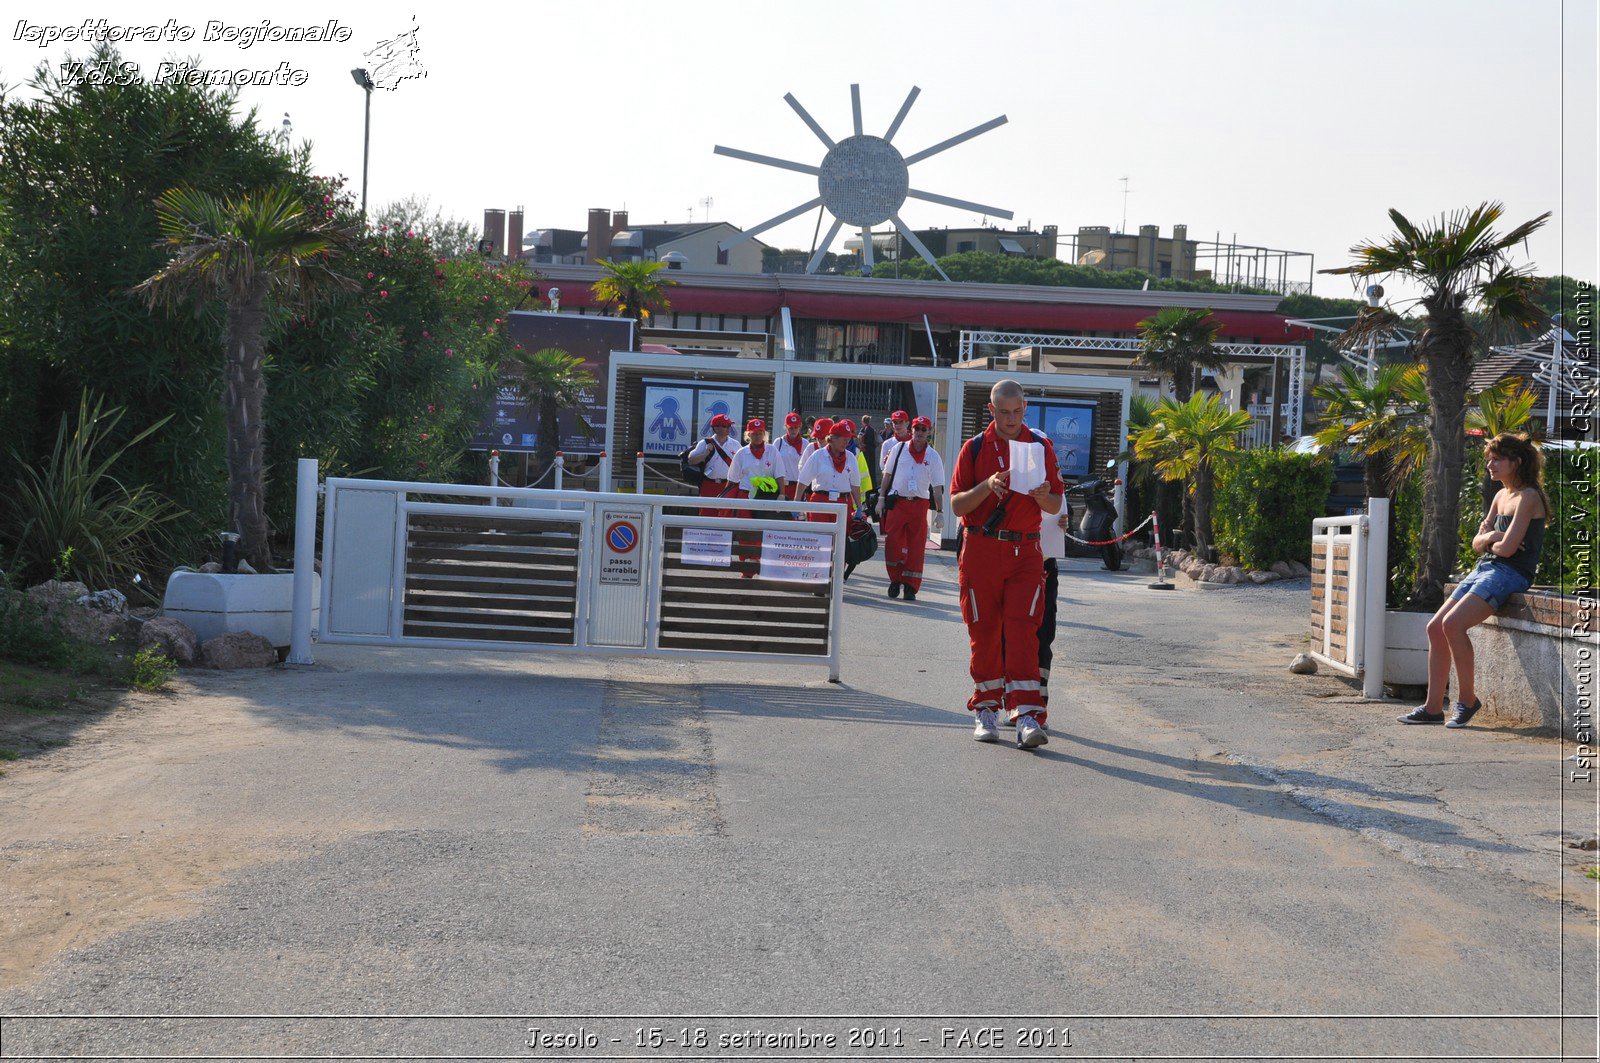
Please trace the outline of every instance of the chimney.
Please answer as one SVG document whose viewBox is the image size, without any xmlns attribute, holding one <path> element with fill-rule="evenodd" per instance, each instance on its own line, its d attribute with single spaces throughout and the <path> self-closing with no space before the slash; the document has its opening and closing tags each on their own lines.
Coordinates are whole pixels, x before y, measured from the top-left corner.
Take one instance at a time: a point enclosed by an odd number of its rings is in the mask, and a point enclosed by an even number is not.
<svg viewBox="0 0 1600 1063">
<path fill-rule="evenodd" d="M 1156 251 L 1159 235 L 1159 225 L 1140 225 L 1138 232 L 1134 266 L 1153 274 L 1157 272 Z"/>
<path fill-rule="evenodd" d="M 519 206 L 510 213 L 507 240 L 507 258 L 512 259 L 521 258 L 523 253 L 523 235 L 524 215 L 523 208 Z"/>
<path fill-rule="evenodd" d="M 605 208 L 591 208 L 588 213 L 588 237 L 586 263 L 592 265 L 603 259 L 609 258 L 612 232 L 610 211 Z"/>
<path fill-rule="evenodd" d="M 496 208 L 485 209 L 484 216 L 484 232 L 483 239 L 490 244 L 489 257 L 494 258 L 500 258 L 504 257 L 505 241 L 505 210 Z"/>
<path fill-rule="evenodd" d="M 1196 265 L 1193 250 L 1187 247 L 1187 224 L 1173 224 L 1172 251 L 1173 276 L 1185 279 L 1192 279 Z"/>
<path fill-rule="evenodd" d="M 611 231 L 613 235 L 628 228 L 628 212 L 625 210 L 615 212 L 612 216 Z"/>
</svg>

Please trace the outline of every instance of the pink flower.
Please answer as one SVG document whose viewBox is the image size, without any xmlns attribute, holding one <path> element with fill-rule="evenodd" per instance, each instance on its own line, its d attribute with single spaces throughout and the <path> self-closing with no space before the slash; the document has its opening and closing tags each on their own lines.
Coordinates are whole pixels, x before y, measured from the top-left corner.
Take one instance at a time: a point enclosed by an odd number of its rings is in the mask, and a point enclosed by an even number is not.
<svg viewBox="0 0 1600 1063">
<path fill-rule="evenodd" d="M 454 352 L 452 348 L 447 348 L 445 353 L 448 358 L 453 358 Z"/>
<path fill-rule="evenodd" d="M 326 195 L 322 198 L 324 203 L 331 203 L 331 197 Z"/>
<path fill-rule="evenodd" d="M 427 412 L 431 414 L 435 412 L 435 404 L 427 404 Z"/>
<path fill-rule="evenodd" d="M 380 290 L 380 298 L 388 298 L 389 294 L 388 290 Z"/>
<path fill-rule="evenodd" d="M 421 439 L 425 442 L 428 438 L 428 433 L 425 432 L 421 434 Z"/>
<path fill-rule="evenodd" d="M 414 232 L 409 229 L 406 233 L 406 238 L 410 238 L 414 237 Z"/>
<path fill-rule="evenodd" d="M 484 295 L 481 297 L 483 302 L 489 302 L 491 298 L 487 295 Z"/>
<path fill-rule="evenodd" d="M 380 225 L 379 228 L 380 231 L 387 231 L 387 225 Z"/>
<path fill-rule="evenodd" d="M 373 272 L 369 271 L 367 274 L 367 279 L 374 279 L 375 275 Z"/>
<path fill-rule="evenodd" d="M 523 349 L 523 345 L 519 343 L 514 344 L 515 349 L 519 350 Z"/>
<path fill-rule="evenodd" d="M 423 338 L 431 338 L 429 331 L 423 330 L 421 334 Z"/>
</svg>

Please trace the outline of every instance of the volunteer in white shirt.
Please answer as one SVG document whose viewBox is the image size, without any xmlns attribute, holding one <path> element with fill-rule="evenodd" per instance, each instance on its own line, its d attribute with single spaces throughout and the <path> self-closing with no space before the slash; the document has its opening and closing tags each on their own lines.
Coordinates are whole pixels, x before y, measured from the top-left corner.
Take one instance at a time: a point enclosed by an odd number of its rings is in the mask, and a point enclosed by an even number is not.
<svg viewBox="0 0 1600 1063">
<path fill-rule="evenodd" d="M 894 442 L 883 470 L 883 486 L 878 499 L 885 539 L 884 554 L 889 580 L 888 597 L 914 601 L 921 587 L 929 527 L 930 508 L 942 514 L 942 497 L 946 476 L 941 456 L 928 444 L 932 426 L 928 418 L 920 416 L 910 422 L 909 439 Z"/>
<path fill-rule="evenodd" d="M 910 441 L 911 435 L 911 419 L 905 410 L 896 410 L 891 415 L 890 424 L 892 435 L 887 436 L 881 444 L 878 467 L 881 471 L 885 469 L 890 452 L 896 444 Z"/>
<path fill-rule="evenodd" d="M 701 497 L 722 497 L 731 493 L 727 476 L 738 445 L 730 439 L 730 431 L 733 425 L 732 419 L 723 414 L 716 414 L 711 419 L 712 436 L 699 440 L 686 459 L 693 465 L 703 465 L 703 478 L 698 492 Z M 700 511 L 702 516 L 732 516 L 732 509 L 705 508 Z"/>
<path fill-rule="evenodd" d="M 751 484 L 752 477 L 766 476 L 778 480 L 781 495 L 788 480 L 779 450 L 766 442 L 767 433 L 765 422 L 760 419 L 751 419 L 747 424 L 746 431 L 747 445 L 739 449 L 733 458 L 728 476 L 730 484 L 737 485 L 729 493 L 729 497 L 750 498 L 754 494 Z"/>
<path fill-rule="evenodd" d="M 786 433 L 773 442 L 773 446 L 783 460 L 783 477 L 787 482 L 785 497 L 793 501 L 799 488 L 798 477 L 800 463 L 804 456 L 808 443 L 801 433 L 802 420 L 798 412 L 791 412 L 785 416 Z"/>
<path fill-rule="evenodd" d="M 802 467 L 813 452 L 826 448 L 833 423 L 832 419 L 825 417 L 820 417 L 814 422 L 810 438 L 805 445 L 800 456 L 800 463 Z M 802 481 L 802 489 L 800 493 L 804 494 L 804 486 Z"/>
<path fill-rule="evenodd" d="M 804 500 L 811 502 L 836 502 L 846 507 L 846 515 L 852 512 L 861 504 L 860 470 L 855 457 L 847 449 L 848 440 L 854 435 L 854 425 L 846 419 L 830 425 L 827 446 L 813 451 L 802 464 L 798 477 L 807 493 Z M 818 522 L 833 522 L 836 518 L 828 514 L 812 513 L 808 519 Z"/>
</svg>

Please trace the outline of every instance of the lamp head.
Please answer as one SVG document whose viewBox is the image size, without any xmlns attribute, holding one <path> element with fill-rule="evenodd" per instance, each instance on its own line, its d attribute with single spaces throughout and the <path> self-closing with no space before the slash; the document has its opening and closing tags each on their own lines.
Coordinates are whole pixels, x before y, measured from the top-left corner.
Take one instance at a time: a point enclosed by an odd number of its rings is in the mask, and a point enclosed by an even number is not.
<svg viewBox="0 0 1600 1063">
<path fill-rule="evenodd" d="M 356 84 L 364 90 L 369 91 L 375 86 L 371 81 L 365 68 L 356 68 L 351 70 L 351 75 Z"/>
</svg>

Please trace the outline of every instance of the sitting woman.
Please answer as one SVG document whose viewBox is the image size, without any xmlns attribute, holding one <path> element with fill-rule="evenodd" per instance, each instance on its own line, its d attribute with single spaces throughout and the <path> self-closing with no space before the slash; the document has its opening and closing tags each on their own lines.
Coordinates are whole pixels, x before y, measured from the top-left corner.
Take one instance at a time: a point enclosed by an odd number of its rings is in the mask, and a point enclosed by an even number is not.
<svg viewBox="0 0 1600 1063">
<path fill-rule="evenodd" d="M 1543 456 L 1525 434 L 1501 433 L 1484 447 L 1488 477 L 1502 484 L 1471 544 L 1483 556 L 1477 566 L 1460 584 L 1427 625 L 1429 643 L 1427 703 L 1398 719 L 1405 724 L 1433 724 L 1445 721 L 1444 704 L 1452 661 L 1457 679 L 1457 701 L 1446 727 L 1463 728 L 1482 707 L 1475 693 L 1473 648 L 1467 632 L 1495 613 L 1512 594 L 1523 592 L 1532 584 L 1542 546 L 1549 506 L 1543 487 Z"/>
</svg>

